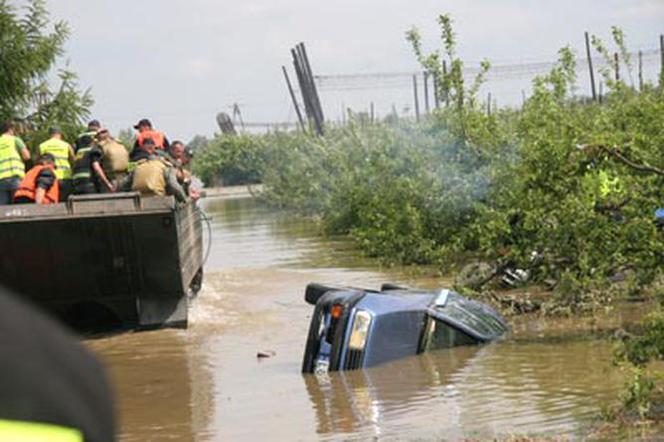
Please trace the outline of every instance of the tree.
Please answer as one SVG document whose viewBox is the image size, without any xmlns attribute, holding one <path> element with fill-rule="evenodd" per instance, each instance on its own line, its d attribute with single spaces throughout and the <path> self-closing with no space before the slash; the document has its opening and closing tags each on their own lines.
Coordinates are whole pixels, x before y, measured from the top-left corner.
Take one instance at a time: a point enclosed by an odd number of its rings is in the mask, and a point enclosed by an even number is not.
<svg viewBox="0 0 664 442">
<path fill-rule="evenodd" d="M 22 13 L 6 0 L 0 0 L 0 120 L 14 119 L 24 123 L 26 127 L 28 140 L 42 138 L 48 126 L 59 125 L 67 135 L 72 136 L 76 134 L 89 114 L 93 101 L 89 90 L 79 91 L 77 75 L 67 69 L 59 69 L 54 73 L 57 63 L 64 53 L 64 44 L 70 34 L 67 24 L 63 21 L 51 22 L 44 0 L 29 0 Z M 54 76 L 58 77 L 57 88 L 48 80 Z"/>
</svg>

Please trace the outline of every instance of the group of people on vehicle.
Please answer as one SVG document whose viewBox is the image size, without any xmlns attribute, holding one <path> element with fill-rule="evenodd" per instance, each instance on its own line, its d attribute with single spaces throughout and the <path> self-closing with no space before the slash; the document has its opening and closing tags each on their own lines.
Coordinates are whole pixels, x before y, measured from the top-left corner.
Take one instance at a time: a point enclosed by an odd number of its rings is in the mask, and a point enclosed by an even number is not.
<svg viewBox="0 0 664 442">
<path fill-rule="evenodd" d="M 49 128 L 49 138 L 38 146 L 38 154 L 33 167 L 31 153 L 22 139 L 18 136 L 16 124 L 10 121 L 2 124 L 0 135 L 0 205 L 26 203 L 51 204 L 64 201 L 71 195 L 133 191 L 138 192 L 143 196 L 156 196 L 173 195 L 178 202 L 183 202 L 190 198 L 197 200 L 201 195 L 191 184 L 191 175 L 186 168 L 194 154 L 179 141 L 169 142 L 163 133 L 154 129 L 149 119 L 142 119 L 134 127 L 137 131 L 136 139 L 131 153 L 96 120 L 88 122 L 87 130 L 77 137 L 73 146 L 64 140 L 62 131 L 57 127 Z"/>
</svg>

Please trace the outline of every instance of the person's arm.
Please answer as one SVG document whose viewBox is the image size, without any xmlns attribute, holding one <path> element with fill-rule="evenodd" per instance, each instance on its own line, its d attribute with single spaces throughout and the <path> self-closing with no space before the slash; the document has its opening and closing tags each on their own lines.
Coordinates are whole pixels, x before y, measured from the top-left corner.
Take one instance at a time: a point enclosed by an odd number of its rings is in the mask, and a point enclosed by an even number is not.
<svg viewBox="0 0 664 442">
<path fill-rule="evenodd" d="M 175 171 L 173 167 L 167 167 L 164 171 L 164 177 L 166 182 L 167 192 L 175 197 L 178 202 L 184 202 L 187 200 L 187 196 L 184 190 L 178 181 Z"/>
<path fill-rule="evenodd" d="M 101 181 L 106 187 L 112 193 L 114 190 L 113 186 L 106 175 L 100 163 L 103 161 L 103 152 L 99 146 L 95 145 L 91 150 L 89 154 L 91 157 L 91 162 L 92 168 Z"/>
<path fill-rule="evenodd" d="M 18 137 L 16 137 L 16 147 L 19 154 L 24 163 L 25 163 L 29 162 L 31 158 L 30 153 L 27 147 L 22 139 Z"/>
<path fill-rule="evenodd" d="M 113 192 L 114 190 L 113 186 L 108 179 L 103 170 L 103 169 L 100 164 L 99 161 L 93 161 L 92 166 L 93 169 L 102 182 L 107 188 L 110 192 Z"/>
<path fill-rule="evenodd" d="M 75 153 L 73 148 L 70 144 L 69 147 L 69 155 L 68 153 L 69 158 L 69 162 L 71 166 L 73 166 L 75 162 Z"/>
<path fill-rule="evenodd" d="M 45 197 L 46 189 L 40 187 L 36 189 L 35 196 L 35 203 L 38 204 L 42 204 L 44 197 Z"/>
</svg>

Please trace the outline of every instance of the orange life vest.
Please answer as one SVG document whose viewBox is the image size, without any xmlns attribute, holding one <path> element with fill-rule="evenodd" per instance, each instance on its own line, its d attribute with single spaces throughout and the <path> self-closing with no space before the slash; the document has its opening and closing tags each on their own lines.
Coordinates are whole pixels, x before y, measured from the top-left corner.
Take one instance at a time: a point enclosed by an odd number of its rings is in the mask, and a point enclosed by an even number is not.
<svg viewBox="0 0 664 442">
<path fill-rule="evenodd" d="M 142 147 L 145 140 L 150 138 L 154 143 L 156 148 L 161 149 L 165 149 L 165 138 L 164 134 L 158 131 L 152 130 L 149 130 L 138 133 L 137 137 L 137 141 L 138 145 Z"/>
<path fill-rule="evenodd" d="M 53 166 L 37 165 L 28 171 L 19 186 L 14 195 L 15 200 L 21 197 L 25 197 L 33 201 L 35 200 L 37 185 L 37 179 L 40 172 L 45 168 L 53 169 Z M 54 204 L 59 202 L 59 182 L 57 178 L 49 190 L 47 188 L 42 204 Z"/>
</svg>

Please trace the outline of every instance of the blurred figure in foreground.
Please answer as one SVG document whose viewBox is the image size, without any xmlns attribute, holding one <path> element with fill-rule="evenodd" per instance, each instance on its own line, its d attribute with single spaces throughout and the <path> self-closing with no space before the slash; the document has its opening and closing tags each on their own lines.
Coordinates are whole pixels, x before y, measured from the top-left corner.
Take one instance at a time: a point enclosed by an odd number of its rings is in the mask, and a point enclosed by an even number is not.
<svg viewBox="0 0 664 442">
<path fill-rule="evenodd" d="M 46 442 L 110 442 L 115 440 L 115 421 L 112 394 L 103 366 L 79 343 L 78 339 L 63 329 L 60 325 L 0 287 L 0 382 L 0 440 L 11 442 L 41 441 Z"/>
</svg>

